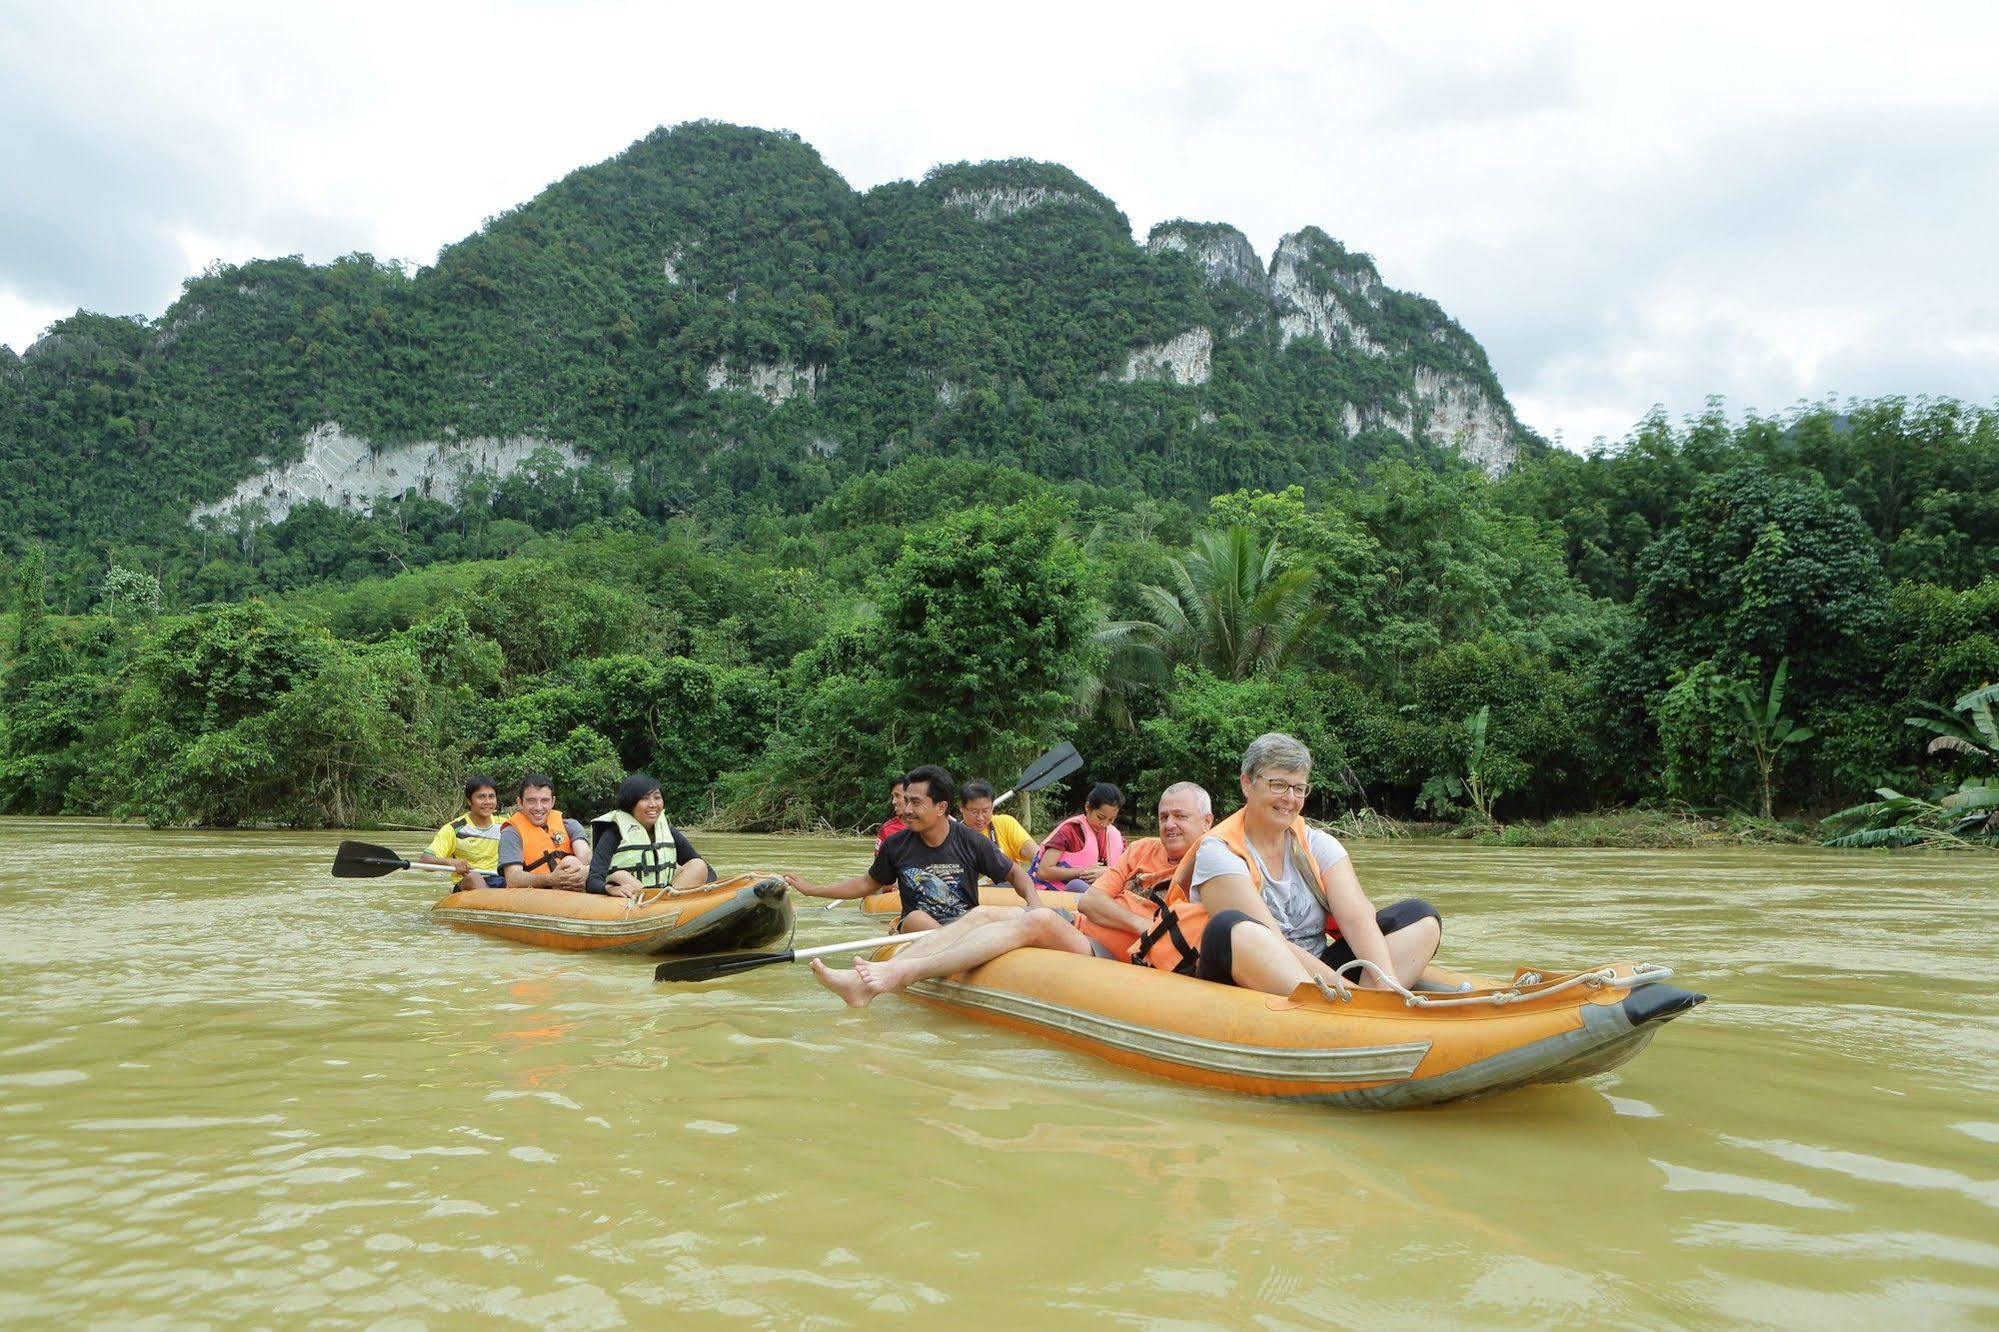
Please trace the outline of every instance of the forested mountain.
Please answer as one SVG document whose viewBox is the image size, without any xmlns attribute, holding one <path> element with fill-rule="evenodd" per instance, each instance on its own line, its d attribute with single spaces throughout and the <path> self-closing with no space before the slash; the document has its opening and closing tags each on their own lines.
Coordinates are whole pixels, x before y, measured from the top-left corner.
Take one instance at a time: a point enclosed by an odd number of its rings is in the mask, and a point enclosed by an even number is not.
<svg viewBox="0 0 1999 1332">
<path fill-rule="evenodd" d="M 721 489 L 793 510 L 809 506 L 845 477 L 912 457 L 969 454 L 1055 478 L 1107 481 L 1183 497 L 1346 474 L 1385 454 L 1433 462 L 1460 451 L 1499 471 L 1526 442 L 1478 345 L 1432 303 L 1384 287 L 1370 262 L 1312 227 L 1286 238 L 1268 271 L 1229 227 L 1165 223 L 1141 246 L 1112 202 L 1063 167 L 1024 161 L 958 165 L 858 194 L 793 135 L 698 123 L 652 134 L 612 160 L 577 171 L 409 275 L 360 254 L 320 267 L 285 258 L 217 269 L 188 282 L 183 296 L 155 321 L 78 313 L 0 369 L 0 473 L 16 533 L 67 545 L 119 538 L 169 539 L 194 510 L 231 517 L 239 501 L 278 519 L 305 497 L 361 508 L 405 490 L 451 497 L 468 471 L 508 471 L 536 448 L 615 469 L 643 512 L 665 511 Z"/>
<path fill-rule="evenodd" d="M 1227 805 L 1242 744 L 1265 728 L 1295 730 L 1321 758 L 1312 808 L 1502 821 L 1631 804 L 1815 815 L 1889 785 L 1918 793 L 1934 832 L 1988 797 L 1990 701 L 1956 710 L 1960 747 L 1929 748 L 1938 713 L 1999 676 L 1999 411 L 1925 399 L 1806 405 L 1776 418 L 1651 418 L 1586 457 L 1546 448 L 1518 426 L 1479 346 L 1432 302 L 1387 288 L 1371 261 L 1312 226 L 1286 237 L 1267 263 L 1228 225 L 1170 221 L 1139 244 L 1113 203 L 1062 167 L 1023 161 L 954 166 L 857 194 L 793 136 L 702 123 L 654 133 L 611 161 L 578 171 L 411 274 L 359 255 L 322 267 L 270 259 L 202 274 L 157 321 L 79 313 L 0 367 L 1 811 L 139 814 L 159 822 L 320 822 L 443 817 L 465 770 L 554 772 L 567 808 L 590 812 L 633 767 L 660 775 L 677 819 L 751 826 L 853 826 L 878 816 L 884 775 L 926 760 L 1004 780 L 1037 751 L 1068 737 L 1090 758 L 1078 781 L 1204 781 Z"/>
</svg>

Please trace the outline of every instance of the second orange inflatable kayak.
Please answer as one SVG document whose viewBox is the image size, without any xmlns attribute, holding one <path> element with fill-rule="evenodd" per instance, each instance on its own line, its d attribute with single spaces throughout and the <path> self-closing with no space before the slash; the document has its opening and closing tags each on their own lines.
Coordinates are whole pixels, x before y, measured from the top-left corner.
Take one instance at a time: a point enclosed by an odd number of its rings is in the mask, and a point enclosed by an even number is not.
<svg viewBox="0 0 1999 1332">
<path fill-rule="evenodd" d="M 787 884 L 776 875 L 747 872 L 688 892 L 648 893 L 638 899 L 535 888 L 480 888 L 451 894 L 433 905 L 433 919 L 456 928 L 560 950 L 637 952 L 651 954 L 721 951 L 758 947 L 776 940 L 790 929 L 793 917 Z"/>
</svg>

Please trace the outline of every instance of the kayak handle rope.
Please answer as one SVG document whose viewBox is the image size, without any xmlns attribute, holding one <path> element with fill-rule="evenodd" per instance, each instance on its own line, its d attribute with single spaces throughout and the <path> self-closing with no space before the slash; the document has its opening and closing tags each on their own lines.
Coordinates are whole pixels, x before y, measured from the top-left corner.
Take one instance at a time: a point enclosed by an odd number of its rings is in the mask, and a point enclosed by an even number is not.
<svg viewBox="0 0 1999 1332">
<path fill-rule="evenodd" d="M 675 887 L 671 883 L 653 888 L 641 888 L 635 893 L 625 898 L 625 912 L 628 916 L 633 909 L 641 909 L 663 900 L 685 895 L 690 895 L 712 891 L 719 880 L 712 878 L 702 883 L 685 887 Z M 840 904 L 837 899 L 833 905 Z"/>
<path fill-rule="evenodd" d="M 626 904 L 625 910 L 628 915 L 633 909 L 642 909 L 662 900 L 694 892 L 707 890 L 710 885 L 705 883 L 694 888 L 678 889 L 669 884 L 654 888 L 642 888 L 624 899 Z"/>
<path fill-rule="evenodd" d="M 1614 966 L 1576 974 L 1558 982 L 1529 990 L 1517 985 L 1484 994 L 1455 997 L 1434 997 L 1411 992 L 1377 964 L 1365 958 L 1356 958 L 1336 970 L 1341 979 L 1350 968 L 1364 968 L 1385 988 L 1401 996 L 1407 1008 L 1442 1008 L 1476 1006 L 1500 1006 L 1550 996 L 1582 985 L 1595 990 L 1611 985 L 1629 988 L 1669 978 L 1673 973 L 1668 967 L 1647 963 L 1635 963 L 1629 977 L 1620 980 Z M 1321 981 L 1319 987 L 1331 997 L 1330 988 Z"/>
</svg>

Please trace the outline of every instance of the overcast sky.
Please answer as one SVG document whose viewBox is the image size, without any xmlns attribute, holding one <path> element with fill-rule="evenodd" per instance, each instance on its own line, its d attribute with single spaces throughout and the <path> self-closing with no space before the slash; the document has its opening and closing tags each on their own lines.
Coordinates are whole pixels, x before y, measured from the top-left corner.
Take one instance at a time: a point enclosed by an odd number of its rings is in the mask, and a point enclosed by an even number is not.
<svg viewBox="0 0 1999 1332">
<path fill-rule="evenodd" d="M 1377 4 L 1314 17 L 1312 5 L 968 6 L 562 4 L 127 5 L 0 0 L 0 341 L 23 350 L 50 321 L 79 307 L 155 317 L 208 261 L 299 253 L 318 262 L 355 249 L 420 262 L 575 167 L 611 156 L 655 126 L 704 117 L 798 132 L 858 189 L 957 160 L 1029 156 L 1069 165 L 1122 206 L 1138 233 L 1174 215 L 1237 224 L 1267 262 L 1280 234 L 1314 223 L 1375 258 L 1389 284 L 1433 296 L 1483 343 L 1524 421 L 1575 446 L 1622 434 L 1655 402 L 1680 417 L 1722 394 L 1732 410 L 1779 411 L 1804 398 L 1895 393 L 1999 398 L 1999 99 L 1999 5 L 1692 7 Z"/>
</svg>

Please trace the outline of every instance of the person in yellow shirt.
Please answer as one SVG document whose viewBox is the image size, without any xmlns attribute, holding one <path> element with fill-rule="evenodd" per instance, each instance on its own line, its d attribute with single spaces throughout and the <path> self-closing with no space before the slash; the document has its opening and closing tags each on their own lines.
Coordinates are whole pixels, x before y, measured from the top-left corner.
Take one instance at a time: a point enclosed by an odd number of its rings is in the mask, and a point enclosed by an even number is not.
<svg viewBox="0 0 1999 1332">
<path fill-rule="evenodd" d="M 989 782 L 979 779 L 967 781 L 961 791 L 960 815 L 967 828 L 995 843 L 1004 855 L 1018 864 L 1031 866 L 1040 849 L 1020 822 L 1008 814 L 994 812 L 995 790 Z"/>
<path fill-rule="evenodd" d="M 498 871 L 499 844 L 501 824 L 495 819 L 499 802 L 495 780 L 482 774 L 468 778 L 463 788 L 468 811 L 438 830 L 427 850 L 417 858 L 424 863 L 450 865 L 457 873 L 453 888 L 461 891 L 481 887 L 504 887 L 504 881 Z"/>
</svg>

